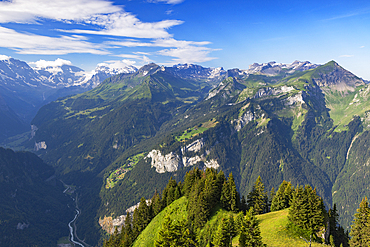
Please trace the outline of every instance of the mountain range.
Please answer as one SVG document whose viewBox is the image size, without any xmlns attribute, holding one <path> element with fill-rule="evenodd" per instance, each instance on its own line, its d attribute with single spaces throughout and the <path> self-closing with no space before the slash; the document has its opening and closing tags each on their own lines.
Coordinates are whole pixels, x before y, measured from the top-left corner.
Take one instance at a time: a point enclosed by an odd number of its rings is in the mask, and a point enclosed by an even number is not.
<svg viewBox="0 0 370 247">
<path fill-rule="evenodd" d="M 1 122 L 0 141 L 8 137 L 21 133 L 29 129 L 29 124 L 38 111 L 40 107 L 60 97 L 84 92 L 95 87 L 102 81 L 111 76 L 121 73 L 131 73 L 136 71 L 136 68 L 131 66 L 119 69 L 110 68 L 103 64 L 98 66 L 93 72 L 86 72 L 79 68 L 70 64 L 66 64 L 64 60 L 56 60 L 53 66 L 36 62 L 37 67 L 32 67 L 25 62 L 13 58 L 0 56 L 0 117 L 5 120 Z"/>
<path fill-rule="evenodd" d="M 67 183 L 79 187 L 81 215 L 77 223 L 79 237 L 92 244 L 98 243 L 100 227 L 98 221 L 109 217 L 118 218 L 129 207 L 138 203 L 141 197 L 150 198 L 156 189 L 162 190 L 171 176 L 180 181 L 192 167 L 222 169 L 226 174 L 233 173 L 239 193 L 244 196 L 249 193 L 257 177 L 261 176 L 267 190 L 278 187 L 284 179 L 295 185 L 313 185 L 328 207 L 337 204 L 341 225 L 348 227 L 358 204 L 364 196 L 368 196 L 369 155 L 367 142 L 370 128 L 370 90 L 368 82 L 346 70 L 334 61 L 321 65 L 296 61 L 291 64 L 269 63 L 251 65 L 247 70 L 236 69 L 210 68 L 187 64 L 168 67 L 151 64 L 146 65 L 134 72 L 114 75 L 90 90 L 80 94 L 61 98 L 42 106 L 31 123 L 33 132 L 26 138 L 6 145 L 21 146 L 33 151 L 55 169 L 57 176 Z"/>
</svg>

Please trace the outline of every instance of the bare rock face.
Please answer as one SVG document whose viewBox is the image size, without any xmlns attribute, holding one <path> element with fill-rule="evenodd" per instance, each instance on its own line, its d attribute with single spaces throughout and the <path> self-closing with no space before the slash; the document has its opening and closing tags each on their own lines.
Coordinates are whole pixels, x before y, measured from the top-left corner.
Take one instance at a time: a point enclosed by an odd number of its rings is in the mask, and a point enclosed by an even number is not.
<svg viewBox="0 0 370 247">
<path fill-rule="evenodd" d="M 257 92 L 253 98 L 260 98 L 268 96 L 275 96 L 280 94 L 287 93 L 294 90 L 295 89 L 291 86 L 281 86 L 283 87 L 275 88 L 268 87 L 264 88 L 260 88 Z"/>
<path fill-rule="evenodd" d="M 47 146 L 45 141 L 43 141 L 35 143 L 35 144 L 34 148 L 36 152 L 37 151 L 43 149 L 47 149 Z"/>
<path fill-rule="evenodd" d="M 152 159 L 151 163 L 151 167 L 155 167 L 156 168 L 156 172 L 160 173 L 177 171 L 182 162 L 181 161 L 180 157 L 172 152 L 166 155 L 162 155 L 160 151 L 158 150 L 152 150 L 147 156 L 147 158 L 151 158 Z"/>
<path fill-rule="evenodd" d="M 355 87 L 366 84 L 364 80 L 356 76 L 350 72 L 341 67 L 340 65 L 333 61 L 332 61 L 327 64 L 327 67 L 324 67 L 322 73 L 318 73 L 318 75 L 314 77 L 314 80 L 317 85 L 321 87 L 334 87 L 338 91 L 353 91 Z M 327 73 L 327 69 L 331 73 Z"/>
<path fill-rule="evenodd" d="M 99 224 L 102 228 L 104 230 L 110 234 L 113 235 L 117 227 L 118 232 L 121 232 L 122 228 L 122 227 L 125 223 L 125 222 L 127 215 L 128 214 L 125 215 L 121 215 L 116 218 L 104 216 L 104 218 L 100 218 L 99 220 Z M 126 208 L 126 213 L 130 213 L 131 217 L 132 217 L 133 214 L 135 209 L 139 207 L 140 202 L 136 204 L 127 209 Z M 151 204 L 151 200 L 149 198 L 147 201 L 146 199 L 146 204 L 149 206 Z"/>
<path fill-rule="evenodd" d="M 295 104 L 300 104 L 305 103 L 303 99 L 302 93 L 300 93 L 302 92 L 298 93 L 292 96 L 290 96 L 286 99 L 285 104 L 286 105 L 291 106 Z"/>
<path fill-rule="evenodd" d="M 249 110 L 248 110 L 241 116 L 236 120 L 233 122 L 237 122 L 236 123 L 235 127 L 234 127 L 236 131 L 239 131 L 246 125 L 250 122 L 256 119 L 255 117 L 255 113 Z"/>
<path fill-rule="evenodd" d="M 188 151 L 192 152 L 196 152 L 200 151 L 204 144 L 203 139 L 203 138 L 199 139 L 198 139 L 193 142 L 185 147 L 182 147 L 181 150 L 182 154 L 186 153 Z"/>
<path fill-rule="evenodd" d="M 208 161 L 204 161 L 206 162 L 204 163 L 207 168 L 211 168 L 218 169 L 220 166 L 216 160 L 212 159 Z"/>
<path fill-rule="evenodd" d="M 172 152 L 168 154 L 164 155 L 158 150 L 152 150 L 145 158 L 151 158 L 151 167 L 156 167 L 156 172 L 160 173 L 169 172 L 174 172 L 183 167 L 189 167 L 194 165 L 199 162 L 203 161 L 206 167 L 218 168 L 219 166 L 217 161 L 212 159 L 212 160 L 207 161 L 205 155 L 203 154 L 191 156 L 187 156 L 187 153 L 190 152 L 197 153 L 203 148 L 204 144 L 203 138 L 196 140 L 188 145 L 183 147 L 181 147 L 181 151 L 180 155 Z"/>
</svg>

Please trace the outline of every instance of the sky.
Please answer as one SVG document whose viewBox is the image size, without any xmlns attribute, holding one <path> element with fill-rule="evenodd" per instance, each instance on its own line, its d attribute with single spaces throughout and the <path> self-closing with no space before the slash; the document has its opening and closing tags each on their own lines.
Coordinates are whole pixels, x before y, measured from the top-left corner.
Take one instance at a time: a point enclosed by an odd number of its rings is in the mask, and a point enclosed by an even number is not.
<svg viewBox="0 0 370 247">
<path fill-rule="evenodd" d="M 266 63 L 272 61 L 280 63 L 291 63 L 296 60 L 322 64 L 334 60 L 358 76 L 370 81 L 370 2 L 353 0 L 322 1 L 291 1 L 207 0 L 69 0 L 0 0 L 0 58 L 12 57 L 27 62 L 33 66 L 45 66 L 49 64 L 71 64 L 88 71 L 92 70 L 101 63 L 114 67 L 130 65 L 139 67 L 151 62 L 167 66 L 181 63 L 191 63 L 209 67 L 215 67 L 247 69 L 252 63 Z"/>
</svg>

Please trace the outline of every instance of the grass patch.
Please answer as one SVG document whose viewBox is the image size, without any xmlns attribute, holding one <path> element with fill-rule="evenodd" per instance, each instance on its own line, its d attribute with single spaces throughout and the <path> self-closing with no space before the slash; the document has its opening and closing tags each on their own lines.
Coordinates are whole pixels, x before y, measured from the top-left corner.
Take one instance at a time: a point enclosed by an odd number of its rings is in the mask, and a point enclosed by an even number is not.
<svg viewBox="0 0 370 247">
<path fill-rule="evenodd" d="M 110 106 L 106 106 L 102 107 L 97 107 L 92 109 L 88 109 L 81 111 L 78 112 L 65 118 L 66 119 L 67 119 L 80 116 L 87 116 L 91 118 L 95 118 L 95 116 L 88 116 L 92 113 L 97 111 L 101 111 L 105 109 Z M 69 107 L 64 108 L 70 110 L 70 112 L 65 115 L 68 115 L 73 113 L 73 111 L 71 111 Z"/>
<path fill-rule="evenodd" d="M 140 153 L 140 154 L 135 155 L 127 159 L 125 163 L 117 169 L 112 172 L 106 180 L 106 184 L 105 188 L 108 189 L 112 188 L 116 185 L 118 181 L 123 179 L 126 173 L 132 169 L 143 157 L 144 159 L 144 153 Z"/>
<path fill-rule="evenodd" d="M 177 141 L 182 142 L 183 142 L 194 137 L 195 136 L 200 134 L 207 130 L 216 126 L 218 122 L 217 123 L 216 119 L 212 119 L 208 121 L 198 125 L 198 126 L 190 128 L 189 128 L 183 132 L 181 136 L 177 136 L 175 137 Z"/>
<path fill-rule="evenodd" d="M 347 131 L 348 129 L 347 125 L 351 121 L 356 114 L 362 118 L 367 118 L 367 113 L 370 109 L 370 89 L 369 85 L 356 87 L 354 92 L 346 91 L 348 92 L 342 92 L 325 88 L 323 90 L 325 94 L 326 102 L 327 107 L 330 109 L 330 116 L 334 121 L 334 125 L 337 125 L 337 128 L 333 131 L 338 132 Z M 364 127 L 368 127 L 365 124 Z"/>
<path fill-rule="evenodd" d="M 271 119 L 270 118 L 266 118 L 262 117 L 256 120 L 258 122 L 257 127 L 257 128 L 264 127 L 266 126 Z"/>
<path fill-rule="evenodd" d="M 153 219 L 150 223 L 138 237 L 134 243 L 132 247 L 154 247 L 154 243 L 158 236 L 158 233 L 162 227 L 162 225 L 166 215 L 171 215 L 171 220 L 183 220 L 187 219 L 187 213 L 186 208 L 188 201 L 185 196 L 175 201 L 168 206 Z"/>
<path fill-rule="evenodd" d="M 288 221 L 288 209 L 278 211 L 256 216 L 260 223 L 260 227 L 262 239 L 264 243 L 268 246 L 281 247 L 305 247 L 309 245 L 303 240 L 297 237 L 294 237 L 289 234 L 286 228 Z M 312 243 L 312 247 L 318 246 L 322 246 L 322 244 L 316 243 Z"/>
</svg>

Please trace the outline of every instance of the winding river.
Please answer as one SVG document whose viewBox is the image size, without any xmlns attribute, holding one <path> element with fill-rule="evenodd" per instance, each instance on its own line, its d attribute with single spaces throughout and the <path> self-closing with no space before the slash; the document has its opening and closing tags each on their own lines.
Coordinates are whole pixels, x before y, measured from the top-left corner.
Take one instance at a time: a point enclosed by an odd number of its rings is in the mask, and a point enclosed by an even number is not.
<svg viewBox="0 0 370 247">
<path fill-rule="evenodd" d="M 80 241 L 82 241 L 77 238 L 76 231 L 73 227 L 74 226 L 76 228 L 75 222 L 78 217 L 80 213 L 80 211 L 78 207 L 78 197 L 76 193 L 76 198 L 72 198 L 75 203 L 76 209 L 76 213 L 73 219 L 73 220 L 70 221 L 68 225 L 70 232 L 70 241 L 76 245 L 78 245 L 82 247 L 86 247 L 80 242 L 78 242 L 74 240 L 76 235 L 76 238 Z M 60 180 L 66 188 L 63 192 L 64 193 L 66 193 L 70 188 L 70 186 L 66 184 L 61 180 Z M 73 223 L 73 226 L 72 225 Z"/>
<path fill-rule="evenodd" d="M 72 226 L 72 222 L 73 224 L 74 222 L 77 218 L 80 213 L 80 212 L 77 208 L 76 210 L 76 214 L 73 220 L 69 222 L 68 227 L 69 225 L 70 233 L 70 241 L 74 243 L 75 245 L 79 245 L 80 246 L 85 247 L 84 245 L 79 242 L 75 241 L 74 238 L 74 230 Z"/>
</svg>

